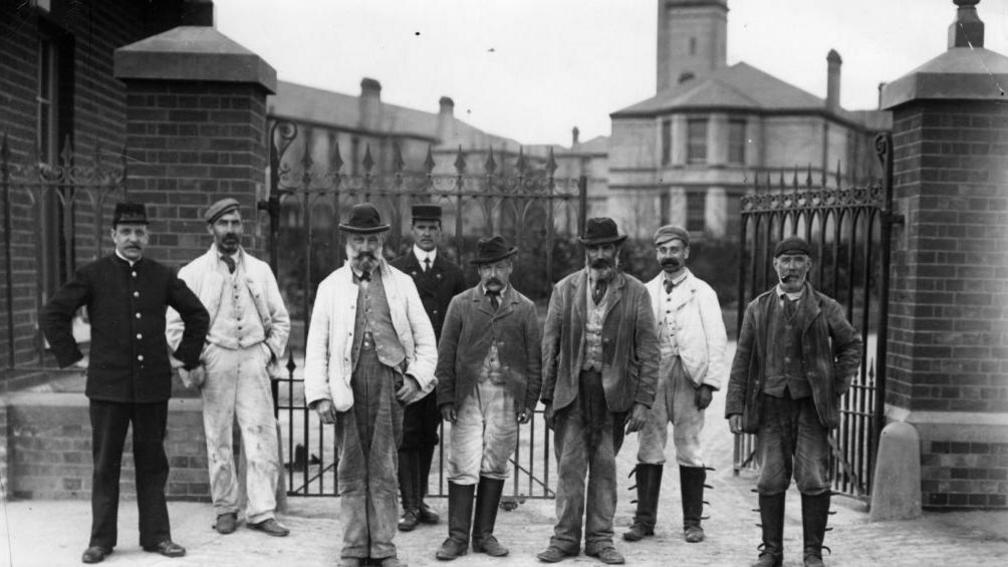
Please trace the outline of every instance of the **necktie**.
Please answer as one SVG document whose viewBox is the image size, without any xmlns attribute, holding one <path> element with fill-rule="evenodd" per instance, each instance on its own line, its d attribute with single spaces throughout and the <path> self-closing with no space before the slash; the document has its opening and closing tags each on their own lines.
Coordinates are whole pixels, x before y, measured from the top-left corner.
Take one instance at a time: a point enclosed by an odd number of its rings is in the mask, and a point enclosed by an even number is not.
<svg viewBox="0 0 1008 567">
<path fill-rule="evenodd" d="M 667 293 L 671 293 L 671 292 L 674 288 L 676 286 L 676 282 L 668 279 L 664 280 L 664 288 L 666 292 Z"/>
<path fill-rule="evenodd" d="M 230 273 L 234 273 L 236 269 L 236 264 L 234 259 L 229 255 L 221 255 L 220 257 L 221 261 L 225 263 Z"/>
<path fill-rule="evenodd" d="M 604 280 L 597 280 L 593 292 L 593 300 L 596 305 L 600 303 L 606 292 L 607 286 L 607 282 Z"/>
<path fill-rule="evenodd" d="M 793 319 L 796 313 L 796 307 L 797 301 L 791 299 L 785 296 L 783 299 L 785 308 L 785 313 L 788 319 Z"/>
<path fill-rule="evenodd" d="M 486 293 L 494 310 L 498 310 L 500 299 L 500 293 L 491 291 L 488 290 Z"/>
<path fill-rule="evenodd" d="M 431 266 L 431 261 L 429 256 L 424 259 L 424 272 L 428 272 L 430 270 Z"/>
</svg>

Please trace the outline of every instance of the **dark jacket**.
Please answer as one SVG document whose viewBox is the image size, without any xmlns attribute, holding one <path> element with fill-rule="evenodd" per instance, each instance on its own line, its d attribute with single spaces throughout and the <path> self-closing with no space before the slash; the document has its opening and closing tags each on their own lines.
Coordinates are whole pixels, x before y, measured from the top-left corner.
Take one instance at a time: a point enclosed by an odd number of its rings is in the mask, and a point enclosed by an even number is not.
<svg viewBox="0 0 1008 567">
<path fill-rule="evenodd" d="M 449 305 L 442 338 L 439 343 L 436 376 L 438 380 L 438 406 L 453 402 L 457 407 L 472 390 L 477 382 L 485 359 L 492 343 L 496 344 L 501 364 L 501 371 L 516 402 L 516 411 L 522 409 L 534 410 L 541 390 L 541 340 L 538 320 L 534 303 L 511 287 L 503 294 L 499 308 L 495 312 L 480 285 L 478 285 L 454 297 Z"/>
<path fill-rule="evenodd" d="M 635 402 L 651 407 L 655 396 L 660 354 L 655 321 L 649 294 L 644 284 L 632 276 L 619 272 L 608 287 L 609 307 L 604 318 L 602 336 L 603 358 L 602 380 L 608 408 L 612 413 L 629 411 Z M 542 401 L 557 411 L 571 404 L 577 398 L 582 361 L 582 343 L 586 320 L 588 273 L 587 268 L 567 276 L 555 285 L 550 301 L 543 336 L 543 378 Z"/>
<path fill-rule="evenodd" d="M 462 270 L 456 265 L 445 258 L 443 252 L 439 251 L 429 272 L 424 272 L 412 248 L 407 254 L 391 262 L 392 266 L 407 274 L 412 278 L 421 298 L 422 303 L 434 329 L 436 338 L 440 338 L 449 303 L 454 296 L 465 291 L 466 287 Z"/>
<path fill-rule="evenodd" d="M 802 369 L 809 381 L 820 422 L 829 430 L 840 424 L 840 397 L 847 392 L 861 362 L 862 338 L 847 320 L 839 303 L 816 290 L 807 282 L 805 294 L 801 300 L 796 316 L 803 326 L 801 343 L 802 355 Z M 773 301 L 779 301 L 774 288 L 756 297 L 746 308 L 731 371 L 726 398 L 726 417 L 736 414 L 742 414 L 744 432 L 754 433 L 758 430 L 761 416 L 760 396 L 765 381 L 766 357 L 768 350 L 769 311 Z"/>
<path fill-rule="evenodd" d="M 197 366 L 209 325 L 209 317 L 197 296 L 178 278 L 173 270 L 151 259 L 143 258 L 131 266 L 113 253 L 78 270 L 74 278 L 60 289 L 45 307 L 41 319 L 43 330 L 60 367 L 69 366 L 83 357 L 72 335 L 71 328 L 72 317 L 80 306 L 87 306 L 91 327 L 91 346 L 85 394 L 91 399 L 107 401 L 149 403 L 166 401 L 171 395 L 171 375 L 168 347 L 165 336 L 165 317 L 167 305 L 181 313 L 185 328 L 179 348 L 174 354 L 188 370 Z"/>
</svg>

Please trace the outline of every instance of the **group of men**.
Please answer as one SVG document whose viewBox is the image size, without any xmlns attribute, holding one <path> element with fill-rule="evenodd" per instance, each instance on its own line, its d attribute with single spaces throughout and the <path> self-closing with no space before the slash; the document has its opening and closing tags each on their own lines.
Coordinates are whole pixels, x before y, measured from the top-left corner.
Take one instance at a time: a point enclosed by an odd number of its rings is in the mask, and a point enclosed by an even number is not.
<svg viewBox="0 0 1008 567">
<path fill-rule="evenodd" d="M 519 425 L 529 421 L 541 400 L 547 425 L 553 430 L 558 471 L 555 533 L 537 559 L 551 564 L 583 552 L 608 564 L 625 563 L 614 545 L 613 519 L 617 501 L 616 456 L 627 433 L 639 432 L 636 514 L 624 540 L 634 542 L 654 534 L 670 422 L 679 469 L 684 539 L 691 544 L 705 540 L 701 521 L 706 470 L 700 442 L 705 410 L 729 373 L 726 333 L 715 291 L 689 271 L 690 233 L 674 225 L 659 227 L 653 239 L 660 274 L 646 284 L 620 269 L 620 252 L 626 237 L 611 218 L 590 218 L 578 240 L 584 248 L 585 266 L 555 284 L 542 330 L 534 303 L 510 284 L 517 250 L 498 235 L 479 240 L 473 264 L 480 282 L 466 290 L 464 272 L 438 252 L 442 215 L 438 206 L 415 205 L 412 212 L 413 250 L 390 264 L 384 257 L 386 225 L 374 205 L 361 203 L 341 223 L 347 261 L 318 285 L 304 353 L 305 401 L 324 424 L 335 424 L 343 537 L 340 565 L 399 565 L 393 536 L 441 519 L 424 501 L 440 421 L 447 427 L 448 536 L 436 552 L 437 559 L 452 560 L 470 551 L 501 558 L 510 552 L 493 533 Z M 132 422 L 142 548 L 174 558 L 186 551 L 171 540 L 164 494 L 168 465 L 163 446 L 172 365 L 186 384 L 201 388 L 216 531 L 233 533 L 243 512 L 247 526 L 277 537 L 289 534 L 275 515 L 279 460 L 268 378 L 284 355 L 290 322 L 271 270 L 241 248 L 242 222 L 238 201 L 224 198 L 204 213 L 213 242 L 208 252 L 175 273 L 144 256 L 147 219 L 143 205 L 119 204 L 113 222 L 114 253 L 81 269 L 47 306 L 41 319 L 59 364 L 87 366 L 94 450 L 93 527 L 84 563 L 103 561 L 116 544 L 119 465 L 127 426 Z M 757 433 L 761 466 L 758 488 L 764 540 L 756 566 L 781 565 L 784 495 L 793 475 L 802 494 L 805 565 L 819 565 L 829 503 L 829 430 L 837 425 L 840 400 L 860 363 L 861 341 L 835 301 L 814 290 L 807 280 L 813 248 L 798 237 L 778 242 L 773 261 L 780 283 L 747 306 L 728 385 L 726 413 L 732 431 Z M 92 322 L 91 362 L 83 359 L 70 331 L 72 316 L 86 305 Z M 232 442 L 234 421 L 238 421 L 247 468 L 245 509 L 241 510 Z"/>
</svg>

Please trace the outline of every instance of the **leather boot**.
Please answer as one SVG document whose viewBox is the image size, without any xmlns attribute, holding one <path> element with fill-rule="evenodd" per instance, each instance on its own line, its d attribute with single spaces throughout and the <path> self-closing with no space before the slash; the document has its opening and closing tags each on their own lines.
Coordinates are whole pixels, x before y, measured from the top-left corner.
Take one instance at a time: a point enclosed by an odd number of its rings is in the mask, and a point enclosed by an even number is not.
<svg viewBox="0 0 1008 567">
<path fill-rule="evenodd" d="M 704 485 L 706 480 L 706 469 L 702 467 L 690 467 L 680 466 L 680 476 L 681 498 L 683 517 L 684 538 L 689 543 L 696 543 L 704 540 L 705 535 L 701 525 L 703 506 Z"/>
<path fill-rule="evenodd" d="M 433 525 L 438 523 L 440 519 L 439 515 L 424 502 L 424 499 L 427 494 L 429 479 L 429 474 L 435 448 L 433 445 L 428 447 L 422 447 L 416 451 L 417 458 L 416 477 L 416 497 L 418 509 L 418 518 L 421 523 Z"/>
<path fill-rule="evenodd" d="M 751 567 L 781 567 L 783 559 L 783 536 L 785 493 L 771 495 L 759 495 L 759 504 L 761 520 L 763 542 L 758 560 Z"/>
<path fill-rule="evenodd" d="M 629 530 L 623 534 L 624 540 L 632 542 L 638 541 L 646 537 L 653 536 L 656 523 L 658 501 L 663 470 L 663 464 L 650 464 L 638 463 L 635 468 L 637 499 L 637 506 L 633 522 Z"/>
<path fill-rule="evenodd" d="M 472 485 L 459 485 L 449 481 L 449 536 L 444 542 L 436 554 L 438 560 L 452 560 L 467 553 L 468 548 L 470 527 L 472 522 L 473 500 L 476 487 Z"/>
<path fill-rule="evenodd" d="M 802 506 L 803 536 L 804 542 L 804 567 L 823 567 L 822 555 L 823 541 L 828 519 L 831 494 L 829 490 L 819 495 L 801 495 Z"/>
<path fill-rule="evenodd" d="M 509 551 L 506 547 L 502 546 L 493 535 L 495 521 L 501 498 L 505 480 L 493 479 L 481 476 L 476 497 L 475 516 L 472 531 L 472 547 L 474 552 L 481 552 L 494 557 L 502 557 L 508 555 Z"/>
<path fill-rule="evenodd" d="M 416 497 L 416 450 L 399 450 L 398 476 L 403 512 L 398 524 L 399 531 L 407 532 L 413 530 L 419 522 L 419 509 Z"/>
</svg>

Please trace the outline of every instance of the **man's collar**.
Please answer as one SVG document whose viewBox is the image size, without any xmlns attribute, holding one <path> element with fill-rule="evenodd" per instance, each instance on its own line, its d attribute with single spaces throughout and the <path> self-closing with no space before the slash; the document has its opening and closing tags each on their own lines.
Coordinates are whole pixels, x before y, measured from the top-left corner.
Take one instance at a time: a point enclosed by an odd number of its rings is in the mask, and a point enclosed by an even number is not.
<svg viewBox="0 0 1008 567">
<path fill-rule="evenodd" d="M 685 280 L 688 275 L 689 271 L 685 269 L 677 276 L 671 279 L 667 272 L 662 271 L 663 277 L 663 282 L 671 281 L 675 287 L 680 284 Z"/>
<path fill-rule="evenodd" d="M 797 300 L 804 296 L 806 286 L 804 283 L 800 291 L 796 292 L 786 292 L 778 282 L 775 291 L 775 293 L 780 300 L 786 297 L 791 300 Z"/>
<path fill-rule="evenodd" d="M 131 267 L 133 267 L 136 263 L 140 261 L 141 260 L 132 261 L 126 258 L 120 253 L 118 249 L 115 249 L 114 252 L 117 257 L 121 260 L 127 263 Z"/>
<path fill-rule="evenodd" d="M 510 283 L 500 290 L 500 291 L 498 295 L 502 298 L 510 288 Z M 480 288 L 483 294 L 486 295 L 488 294 L 488 291 L 486 287 L 481 283 L 480 284 Z"/>
<path fill-rule="evenodd" d="M 413 253 L 417 259 L 418 262 L 423 266 L 425 258 L 429 258 L 432 266 L 435 261 L 437 254 L 437 249 L 436 247 L 430 251 L 425 251 L 421 249 L 415 244 L 413 246 Z"/>
</svg>

